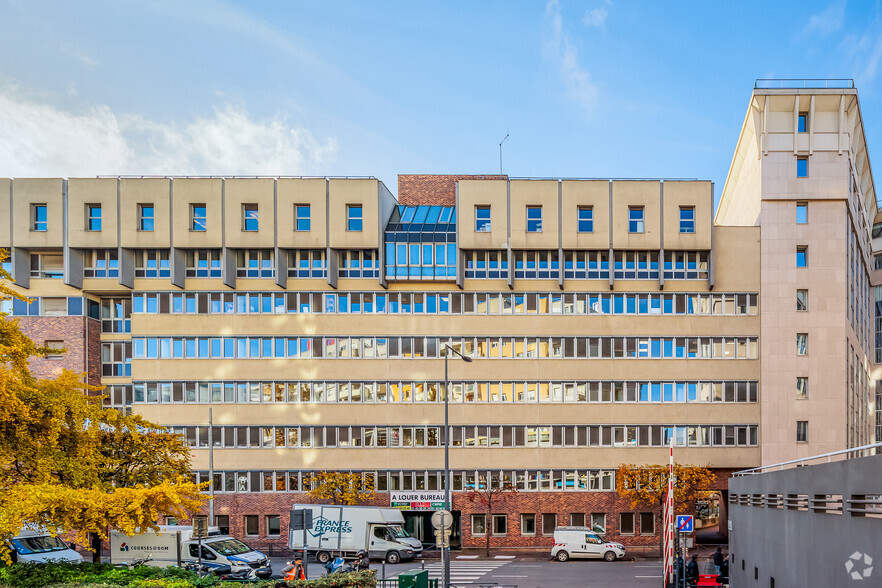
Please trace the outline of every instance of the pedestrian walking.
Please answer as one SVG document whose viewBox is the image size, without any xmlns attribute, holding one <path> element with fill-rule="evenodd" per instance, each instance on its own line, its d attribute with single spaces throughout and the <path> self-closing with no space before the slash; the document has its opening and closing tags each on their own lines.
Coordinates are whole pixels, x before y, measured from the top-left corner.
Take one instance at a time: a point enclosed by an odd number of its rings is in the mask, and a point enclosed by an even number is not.
<svg viewBox="0 0 882 588">
<path fill-rule="evenodd" d="M 724 558 L 721 547 L 717 547 L 717 548 L 713 556 L 713 561 L 716 568 L 717 575 L 721 574 L 720 573 L 722 564 L 723 564 Z"/>
</svg>

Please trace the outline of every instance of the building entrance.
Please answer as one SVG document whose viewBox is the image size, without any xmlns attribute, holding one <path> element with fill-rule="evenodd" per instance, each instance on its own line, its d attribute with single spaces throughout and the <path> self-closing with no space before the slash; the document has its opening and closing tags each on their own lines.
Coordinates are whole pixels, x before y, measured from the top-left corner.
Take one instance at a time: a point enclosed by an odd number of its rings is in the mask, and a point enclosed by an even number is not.
<svg viewBox="0 0 882 588">
<path fill-rule="evenodd" d="M 435 510 L 422 510 L 418 511 L 402 511 L 405 522 L 405 529 L 409 535 L 418 539 L 426 546 L 435 544 L 434 528 L 431 523 L 431 517 Z M 451 548 L 456 549 L 461 548 L 461 536 L 460 511 L 453 511 L 453 526 L 450 541 Z"/>
</svg>

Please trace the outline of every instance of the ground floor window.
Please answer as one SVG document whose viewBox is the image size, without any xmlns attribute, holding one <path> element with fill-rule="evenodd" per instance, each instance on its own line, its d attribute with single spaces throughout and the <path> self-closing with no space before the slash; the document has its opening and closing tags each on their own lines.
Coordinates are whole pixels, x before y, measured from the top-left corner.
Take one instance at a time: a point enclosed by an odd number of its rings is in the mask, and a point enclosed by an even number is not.
<svg viewBox="0 0 882 588">
<path fill-rule="evenodd" d="M 244 520 L 245 534 L 255 536 L 259 535 L 259 519 L 258 515 L 245 515 Z"/>
<path fill-rule="evenodd" d="M 486 535 L 486 518 L 484 514 L 472 514 L 471 517 L 471 521 L 472 535 Z"/>
<path fill-rule="evenodd" d="M 570 526 L 585 526 L 585 513 L 570 513 Z"/>
<path fill-rule="evenodd" d="M 542 535 L 549 536 L 553 535 L 554 531 L 556 527 L 556 514 L 552 513 L 544 513 L 542 516 Z"/>
<path fill-rule="evenodd" d="M 502 536 L 507 535 L 507 515 L 503 514 L 493 514 L 492 517 L 492 531 L 493 535 Z"/>
<path fill-rule="evenodd" d="M 635 520 L 634 513 L 620 513 L 620 535 L 633 535 L 635 532 Z"/>
<path fill-rule="evenodd" d="M 591 513 L 591 526 L 593 531 L 600 533 L 606 533 L 606 513 Z"/>
<path fill-rule="evenodd" d="M 533 513 L 522 513 L 521 516 L 521 535 L 530 536 L 535 535 L 536 531 L 536 515 Z"/>
<path fill-rule="evenodd" d="M 266 526 L 266 532 L 267 536 L 280 536 L 280 515 L 267 515 L 265 520 Z"/>
<path fill-rule="evenodd" d="M 229 515 L 216 515 L 215 518 L 214 525 L 218 527 L 218 530 L 221 535 L 229 535 L 230 530 Z"/>
<path fill-rule="evenodd" d="M 655 524 L 654 513 L 640 513 L 640 531 L 641 535 L 655 535 Z"/>
</svg>

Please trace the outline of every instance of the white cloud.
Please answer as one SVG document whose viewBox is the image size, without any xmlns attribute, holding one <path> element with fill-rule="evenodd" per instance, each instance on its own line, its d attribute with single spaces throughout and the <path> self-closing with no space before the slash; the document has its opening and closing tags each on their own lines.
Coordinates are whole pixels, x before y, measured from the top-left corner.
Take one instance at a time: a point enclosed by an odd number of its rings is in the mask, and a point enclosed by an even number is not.
<svg viewBox="0 0 882 588">
<path fill-rule="evenodd" d="M 603 7 L 599 7 L 586 11 L 583 22 L 586 26 L 604 29 L 606 20 L 609 12 Z"/>
<path fill-rule="evenodd" d="M 543 43 L 543 52 L 546 58 L 556 66 L 565 86 L 565 90 L 567 98 L 579 105 L 587 114 L 592 114 L 596 105 L 598 94 L 598 87 L 593 81 L 589 72 L 580 65 L 577 48 L 573 44 L 564 29 L 558 0 L 550 0 L 546 6 L 546 19 L 550 32 Z"/>
<path fill-rule="evenodd" d="M 819 13 L 812 15 L 803 30 L 803 35 L 809 35 L 816 34 L 822 36 L 827 36 L 840 30 L 844 26 L 845 14 L 846 0 L 838 0 Z"/>
<path fill-rule="evenodd" d="M 85 53 L 62 45 L 61 51 L 72 56 L 83 65 L 90 68 L 99 65 L 99 62 Z"/>
<path fill-rule="evenodd" d="M 131 114 L 116 114 L 108 106 L 99 106 L 80 114 L 21 98 L 10 91 L 0 90 L 0 176 L 79 176 L 124 174 L 195 175 L 295 175 L 316 173 L 337 155 L 336 139 L 316 140 L 308 129 L 291 127 L 283 115 L 256 121 L 244 109 L 228 105 L 217 108 L 212 116 L 200 118 L 181 124 L 166 123 Z"/>
</svg>

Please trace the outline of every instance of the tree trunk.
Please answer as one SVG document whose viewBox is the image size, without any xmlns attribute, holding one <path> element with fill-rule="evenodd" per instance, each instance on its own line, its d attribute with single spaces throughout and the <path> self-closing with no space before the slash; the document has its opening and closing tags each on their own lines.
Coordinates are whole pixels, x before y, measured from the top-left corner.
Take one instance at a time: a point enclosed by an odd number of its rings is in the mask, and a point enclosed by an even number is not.
<svg viewBox="0 0 882 588">
<path fill-rule="evenodd" d="M 92 558 L 93 563 L 97 564 L 101 563 L 101 550 L 102 540 L 100 536 L 96 533 L 93 532 L 89 534 L 90 542 L 90 546 L 93 551 Z"/>
</svg>

